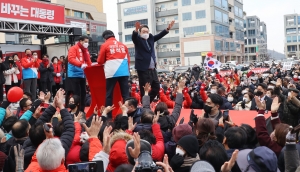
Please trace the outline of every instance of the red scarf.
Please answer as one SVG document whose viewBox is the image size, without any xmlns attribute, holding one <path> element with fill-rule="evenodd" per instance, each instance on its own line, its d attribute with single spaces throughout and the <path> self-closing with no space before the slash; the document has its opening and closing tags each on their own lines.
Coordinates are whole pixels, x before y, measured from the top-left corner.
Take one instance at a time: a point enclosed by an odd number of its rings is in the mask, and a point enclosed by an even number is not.
<svg viewBox="0 0 300 172">
<path fill-rule="evenodd" d="M 47 67 L 49 64 L 49 59 L 45 58 L 47 59 L 43 59 L 42 62 L 45 68 L 47 68 Z"/>
<path fill-rule="evenodd" d="M 88 49 L 83 47 L 83 46 L 79 41 L 77 44 L 81 50 L 83 54 L 84 62 L 85 62 L 89 61 L 86 59 L 90 58 L 88 56 Z"/>
</svg>

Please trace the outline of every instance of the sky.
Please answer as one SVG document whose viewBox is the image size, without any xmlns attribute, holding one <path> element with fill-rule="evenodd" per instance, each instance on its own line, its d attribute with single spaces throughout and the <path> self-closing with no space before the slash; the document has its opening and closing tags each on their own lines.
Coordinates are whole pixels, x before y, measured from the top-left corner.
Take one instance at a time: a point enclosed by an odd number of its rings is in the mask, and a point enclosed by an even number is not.
<svg viewBox="0 0 300 172">
<path fill-rule="evenodd" d="M 284 34 L 284 15 L 289 14 L 298 13 L 300 16 L 300 0 L 244 0 L 244 7 L 243 5 L 244 10 L 247 14 L 247 16 L 251 16 L 255 15 L 260 18 L 260 20 L 265 22 L 267 26 L 268 45 L 268 49 L 274 50 L 283 54 L 284 50 L 284 43 L 285 39 Z M 107 15 L 107 29 L 111 30 L 116 34 L 114 35 L 118 35 L 117 7 L 117 0 L 104 0 L 104 11 Z M 119 36 L 116 36 L 117 40 Z"/>
</svg>

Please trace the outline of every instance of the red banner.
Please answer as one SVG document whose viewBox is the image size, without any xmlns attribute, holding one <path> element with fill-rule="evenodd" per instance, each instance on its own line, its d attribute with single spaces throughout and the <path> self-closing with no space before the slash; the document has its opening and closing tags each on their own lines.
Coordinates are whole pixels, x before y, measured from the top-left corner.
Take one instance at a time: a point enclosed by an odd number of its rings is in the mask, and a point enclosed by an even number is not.
<svg viewBox="0 0 300 172">
<path fill-rule="evenodd" d="M 250 70 L 253 71 L 255 73 L 261 73 L 265 72 L 269 70 L 269 68 L 255 68 Z M 219 73 L 221 76 L 230 75 L 232 71 L 231 70 L 227 70 L 225 71 L 219 71 Z"/>
<path fill-rule="evenodd" d="M 56 24 L 65 24 L 65 13 L 64 6 L 56 5 L 49 3 L 45 3 L 33 1 L 21 0 L 1 0 L 0 7 L 0 17 L 3 18 L 14 19 L 25 20 L 41 22 L 44 22 Z"/>
</svg>

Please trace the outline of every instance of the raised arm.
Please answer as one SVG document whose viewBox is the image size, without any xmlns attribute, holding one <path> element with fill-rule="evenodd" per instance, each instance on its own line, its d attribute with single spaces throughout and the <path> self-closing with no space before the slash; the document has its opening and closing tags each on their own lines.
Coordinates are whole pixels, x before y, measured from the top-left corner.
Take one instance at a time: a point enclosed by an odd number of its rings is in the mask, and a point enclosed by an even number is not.
<svg viewBox="0 0 300 172">
<path fill-rule="evenodd" d="M 169 33 L 169 31 L 174 25 L 175 21 L 173 20 L 168 26 L 166 29 L 167 30 L 164 30 L 158 34 L 154 36 L 154 42 L 158 41 L 159 40 Z"/>
</svg>

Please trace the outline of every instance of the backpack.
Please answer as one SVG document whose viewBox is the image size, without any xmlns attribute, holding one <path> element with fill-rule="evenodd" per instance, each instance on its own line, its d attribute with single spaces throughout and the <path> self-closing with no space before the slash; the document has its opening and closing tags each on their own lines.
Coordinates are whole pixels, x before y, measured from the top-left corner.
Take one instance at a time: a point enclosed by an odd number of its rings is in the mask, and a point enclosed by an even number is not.
<svg viewBox="0 0 300 172">
<path fill-rule="evenodd" d="M 5 162 L 4 166 L 3 171 L 16 172 L 24 172 L 24 150 L 22 146 L 23 145 L 18 144 L 17 145 L 11 146 L 7 157 L 5 160 Z"/>
</svg>

